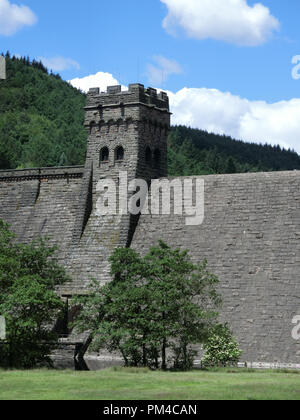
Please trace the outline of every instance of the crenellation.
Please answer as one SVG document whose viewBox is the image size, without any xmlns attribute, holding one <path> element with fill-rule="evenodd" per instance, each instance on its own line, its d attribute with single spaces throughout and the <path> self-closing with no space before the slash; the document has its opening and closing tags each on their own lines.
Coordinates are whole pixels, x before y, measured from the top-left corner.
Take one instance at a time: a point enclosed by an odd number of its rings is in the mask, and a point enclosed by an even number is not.
<svg viewBox="0 0 300 420">
<path fill-rule="evenodd" d="M 87 98 L 87 104 L 85 109 L 88 111 L 96 109 L 103 109 L 107 107 L 119 107 L 134 106 L 138 104 L 149 107 L 153 107 L 158 110 L 169 113 L 169 100 L 168 95 L 164 92 L 160 92 L 158 95 L 156 89 L 150 88 L 145 89 L 143 84 L 131 84 L 127 91 L 122 91 L 121 85 L 108 87 L 106 92 L 100 92 L 100 89 L 96 88 L 90 89 Z"/>
<path fill-rule="evenodd" d="M 121 93 L 122 90 L 121 85 L 117 85 L 115 86 L 111 86 L 107 87 L 107 94 L 109 95 L 113 95 Z"/>
</svg>

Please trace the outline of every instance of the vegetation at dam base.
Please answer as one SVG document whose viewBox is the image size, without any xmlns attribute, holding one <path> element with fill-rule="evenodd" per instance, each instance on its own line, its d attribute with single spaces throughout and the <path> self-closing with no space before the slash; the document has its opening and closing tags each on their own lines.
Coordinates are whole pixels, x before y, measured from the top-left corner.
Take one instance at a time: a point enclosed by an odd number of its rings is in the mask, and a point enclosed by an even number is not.
<svg viewBox="0 0 300 420">
<path fill-rule="evenodd" d="M 30 244 L 19 244 L 14 242 L 14 234 L 10 231 L 9 226 L 0 219 L 0 314 L 6 319 L 6 341 L 0 345 L 0 365 L 12 368 L 32 368 L 42 363 L 50 363 L 49 354 L 53 347 L 52 343 L 57 342 L 58 336 L 52 326 L 63 311 L 64 305 L 61 299 L 55 292 L 55 287 L 68 280 L 65 270 L 57 264 L 55 257 L 56 248 L 49 246 L 48 242 L 42 239 L 38 239 Z"/>
<path fill-rule="evenodd" d="M 77 299 L 75 304 L 82 308 L 75 325 L 80 332 L 90 331 L 93 351 L 104 349 L 110 352 L 117 352 L 122 355 L 125 366 L 140 366 L 165 370 L 169 367 L 179 370 L 188 370 L 192 368 L 197 353 L 192 346 L 206 343 L 206 352 L 205 365 L 224 365 L 237 363 L 242 354 L 228 327 L 218 325 L 218 310 L 221 306 L 221 298 L 216 289 L 219 279 L 207 270 L 207 261 L 197 264 L 192 263 L 187 251 L 171 248 L 161 240 L 158 245 L 151 248 L 144 258 L 132 249 L 116 249 L 110 259 L 112 281 L 102 287 L 93 281 L 90 294 Z"/>
<path fill-rule="evenodd" d="M 197 352 L 190 346 L 197 344 L 206 343 L 206 353 L 205 365 L 225 365 L 238 362 L 241 353 L 227 326 L 218 326 L 218 309 L 221 304 L 221 299 L 215 288 L 219 279 L 206 270 L 206 261 L 200 264 L 193 264 L 188 255 L 188 251 L 174 250 L 162 241 L 156 247 L 152 247 L 147 255 L 143 258 L 134 250 L 125 248 L 116 249 L 110 259 L 112 281 L 103 287 L 94 282 L 94 287 L 87 296 L 75 298 L 73 304 L 81 308 L 74 325 L 82 332 L 90 331 L 89 343 L 98 350 L 104 348 L 110 352 L 118 351 L 123 357 L 125 366 L 146 367 L 165 370 L 169 367 L 179 370 L 187 370 L 192 369 Z M 0 314 L 6 318 L 7 329 L 6 340 L 0 347 L 0 365 L 11 368 L 34 368 L 45 363 L 51 365 L 49 355 L 58 341 L 57 321 L 64 315 L 64 303 L 56 292 L 56 287 L 70 280 L 65 271 L 57 262 L 55 258 L 56 247 L 51 247 L 43 238 L 28 244 L 19 244 L 14 242 L 14 237 L 6 223 L 0 220 Z M 171 351 L 172 357 L 167 361 Z"/>
</svg>

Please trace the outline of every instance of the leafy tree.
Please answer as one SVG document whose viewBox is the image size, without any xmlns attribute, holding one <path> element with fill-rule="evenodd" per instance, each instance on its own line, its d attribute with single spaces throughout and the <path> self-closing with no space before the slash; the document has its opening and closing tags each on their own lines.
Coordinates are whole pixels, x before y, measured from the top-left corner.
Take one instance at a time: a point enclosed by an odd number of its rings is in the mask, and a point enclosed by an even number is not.
<svg viewBox="0 0 300 420">
<path fill-rule="evenodd" d="M 89 330 L 91 334 L 89 341 L 93 342 L 92 347 L 95 351 L 101 348 L 105 348 L 112 352 L 119 351 L 122 355 L 126 366 L 137 366 L 142 364 L 144 344 L 146 340 L 143 333 L 143 329 L 147 330 L 145 307 L 150 298 L 150 294 L 145 288 L 143 282 L 144 267 L 143 262 L 137 253 L 131 249 L 116 249 L 111 259 L 111 272 L 113 277 L 112 281 L 104 286 L 99 285 L 95 280 L 91 285 L 91 290 L 88 295 L 76 299 L 74 304 L 79 305 L 83 308 L 75 322 L 76 328 L 82 332 Z"/>
<path fill-rule="evenodd" d="M 170 248 L 166 243 L 160 242 L 158 246 L 151 248 L 148 254 L 143 258 L 131 249 L 116 249 L 111 258 L 111 273 L 113 281 L 102 287 L 93 282 L 91 293 L 87 296 L 79 298 L 76 303 L 82 305 L 82 310 L 75 324 L 79 331 L 90 330 L 93 349 L 105 348 L 112 352 L 117 351 L 121 353 L 126 366 L 145 366 L 166 369 L 169 360 L 177 368 L 189 368 L 191 363 L 191 346 L 206 340 L 211 326 L 215 323 L 217 316 L 216 310 L 220 303 L 220 297 L 215 289 L 218 279 L 207 271 L 207 263 L 193 264 L 188 256 L 188 252 Z"/>
<path fill-rule="evenodd" d="M 205 261 L 201 264 L 193 264 L 188 255 L 188 251 L 174 250 L 160 240 L 159 246 L 151 248 L 145 258 L 146 266 L 146 275 L 149 280 L 149 288 L 151 296 L 151 313 L 155 316 L 154 329 L 160 342 L 162 366 L 164 370 L 167 365 L 167 349 L 171 348 L 176 355 L 178 361 L 178 355 L 182 355 L 183 367 L 187 367 L 189 363 L 188 353 L 190 345 L 202 342 L 206 339 L 209 325 L 217 318 L 216 308 L 220 302 L 220 298 L 215 289 L 219 279 L 207 271 L 207 262 Z"/>
<path fill-rule="evenodd" d="M 6 353 L 2 355 L 2 359 L 8 358 L 10 367 L 33 368 L 38 362 L 49 361 L 47 356 L 54 342 L 58 339 L 53 330 L 53 325 L 65 305 L 55 292 L 55 287 L 65 282 L 68 278 L 63 268 L 59 266 L 55 258 L 56 247 L 50 247 L 46 240 L 39 239 L 30 244 L 17 244 L 7 224 L 0 220 L 0 312 L 6 319 L 8 346 L 1 349 Z"/>
<path fill-rule="evenodd" d="M 236 340 L 233 336 L 227 324 L 224 325 L 220 324 L 213 327 L 209 336 L 208 340 L 205 342 L 203 347 L 205 351 L 205 354 L 202 360 L 202 367 L 225 367 L 229 365 L 237 364 L 239 360 L 242 353 Z"/>
</svg>

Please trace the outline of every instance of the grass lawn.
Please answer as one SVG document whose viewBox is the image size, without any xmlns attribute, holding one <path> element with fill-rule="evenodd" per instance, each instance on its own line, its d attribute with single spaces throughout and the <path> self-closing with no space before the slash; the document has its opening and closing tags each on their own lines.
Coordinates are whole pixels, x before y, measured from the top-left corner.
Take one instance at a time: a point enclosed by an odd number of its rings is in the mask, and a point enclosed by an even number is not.
<svg viewBox="0 0 300 420">
<path fill-rule="evenodd" d="M 24 371 L 6 371 L 0 370 L 0 400 L 122 400 L 250 400 L 300 400 L 300 372 L 252 371 L 233 369 L 227 369 L 215 371 L 195 371 L 184 373 L 160 372 L 153 372 L 142 369 L 126 369 L 116 368 L 93 372 L 81 372 L 46 370 Z"/>
</svg>

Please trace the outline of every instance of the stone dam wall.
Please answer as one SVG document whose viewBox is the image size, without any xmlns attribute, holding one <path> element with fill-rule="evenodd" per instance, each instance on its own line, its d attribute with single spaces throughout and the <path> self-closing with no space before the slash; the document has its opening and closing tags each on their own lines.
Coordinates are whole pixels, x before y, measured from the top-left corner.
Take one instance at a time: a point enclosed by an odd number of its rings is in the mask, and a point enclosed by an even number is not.
<svg viewBox="0 0 300 420">
<path fill-rule="evenodd" d="M 300 342 L 292 339 L 293 319 L 300 312 L 300 172 L 289 172 L 207 176 L 203 177 L 205 185 L 205 216 L 203 224 L 199 226 L 186 226 L 185 217 L 170 215 L 172 216 L 141 216 L 131 246 L 138 251 L 144 253 L 161 238 L 171 246 L 189 250 L 194 261 L 208 260 L 209 269 L 219 277 L 220 283 L 219 289 L 223 298 L 222 320 L 229 323 L 243 350 L 242 361 L 294 363 L 300 364 Z"/>
<path fill-rule="evenodd" d="M 76 216 L 78 212 L 78 206 L 83 173 L 83 167 L 73 167 L 71 168 L 52 168 L 11 171 L 0 171 L 0 217 L 11 225 L 11 227 L 17 236 L 17 240 L 21 242 L 28 242 L 40 236 L 47 237 L 50 239 L 50 243 L 59 245 L 60 251 L 59 255 L 62 263 L 64 263 L 64 253 L 72 241 L 72 235 L 75 225 Z"/>
<path fill-rule="evenodd" d="M 143 254 L 161 238 L 174 247 L 188 248 L 194 261 L 208 260 L 209 269 L 220 278 L 219 289 L 223 297 L 222 321 L 229 323 L 243 350 L 242 361 L 276 362 L 300 364 L 300 342 L 293 339 L 291 332 L 293 328 L 292 319 L 300 313 L 300 173 L 296 172 L 221 175 L 201 177 L 205 185 L 205 219 L 201 226 L 186 226 L 185 216 L 165 215 L 142 215 L 133 236 L 132 247 Z M 126 218 L 122 235 L 122 216 L 99 216 L 89 201 L 91 186 L 91 173 L 84 177 L 84 167 L 73 168 L 4 172 L 0 172 L 0 217 L 10 223 L 19 240 L 27 242 L 40 235 L 49 237 L 51 241 L 60 247 L 59 259 L 67 268 L 73 279 L 72 284 L 65 285 L 60 294 L 71 296 L 75 293 L 86 293 L 91 276 L 103 283 L 108 279 L 109 271 L 108 256 L 116 246 L 126 246 L 128 226 Z M 88 220 L 84 219 L 83 209 L 87 210 Z"/>
</svg>

